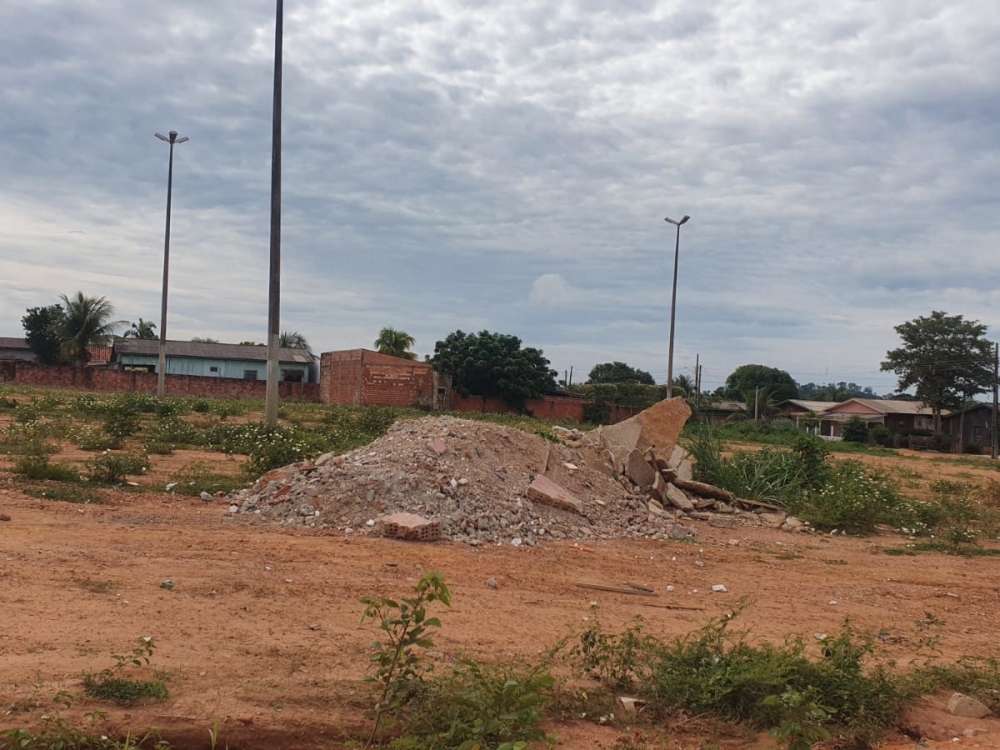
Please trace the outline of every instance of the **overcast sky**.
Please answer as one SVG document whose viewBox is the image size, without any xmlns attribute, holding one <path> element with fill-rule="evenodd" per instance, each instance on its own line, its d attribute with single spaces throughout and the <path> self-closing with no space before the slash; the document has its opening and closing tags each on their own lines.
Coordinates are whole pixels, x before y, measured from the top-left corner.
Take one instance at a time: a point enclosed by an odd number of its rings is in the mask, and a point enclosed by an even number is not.
<svg viewBox="0 0 1000 750">
<path fill-rule="evenodd" d="M 598 362 L 621 360 L 666 378 L 674 233 L 663 217 L 692 216 L 682 230 L 676 320 L 675 372 L 691 374 L 700 353 L 705 388 L 713 389 L 739 364 L 759 363 L 786 369 L 800 382 L 852 381 L 890 391 L 895 378 L 877 371 L 884 353 L 899 343 L 892 326 L 938 309 L 983 321 L 1000 338 L 1000 4 L 994 0 L 708 0 L 690 1 L 286 0 L 281 327 L 304 333 L 317 351 L 369 346 L 386 324 L 415 335 L 421 356 L 454 329 L 510 333 L 543 350 L 559 373 L 573 365 L 577 382 Z M 25 308 L 54 303 L 60 294 L 106 295 L 123 319 L 159 321 L 168 147 L 152 134 L 175 129 L 192 140 L 176 148 L 168 328 L 171 339 L 266 340 L 274 4 L 265 0 L 33 0 L 0 6 L 0 335 L 20 335 Z"/>
</svg>

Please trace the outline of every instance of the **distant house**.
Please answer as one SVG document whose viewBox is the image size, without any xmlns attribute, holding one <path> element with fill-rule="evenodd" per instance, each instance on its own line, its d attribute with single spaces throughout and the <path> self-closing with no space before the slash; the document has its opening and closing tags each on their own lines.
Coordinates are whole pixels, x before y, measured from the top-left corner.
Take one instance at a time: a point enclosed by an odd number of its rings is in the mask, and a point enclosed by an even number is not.
<svg viewBox="0 0 1000 750">
<path fill-rule="evenodd" d="M 901 400 L 852 398 L 842 402 L 830 405 L 821 415 L 820 435 L 836 437 L 841 435 L 841 427 L 844 422 L 853 417 L 859 417 L 873 426 L 885 427 L 892 435 L 906 435 L 916 430 L 933 430 L 933 410 L 919 401 Z M 942 417 L 948 416 L 950 412 L 943 409 Z"/>
<path fill-rule="evenodd" d="M 789 399 L 779 403 L 777 407 L 779 412 L 784 416 L 793 421 L 797 428 L 804 429 L 813 434 L 817 434 L 820 426 L 819 415 L 831 407 L 836 405 L 836 402 L 795 399 Z"/>
<path fill-rule="evenodd" d="M 321 353 L 320 400 L 325 403 L 445 409 L 451 408 L 450 378 L 435 371 L 431 364 L 387 355 L 364 349 L 355 349 Z"/>
<path fill-rule="evenodd" d="M 747 414 L 747 404 L 739 401 L 724 399 L 717 399 L 707 404 L 699 410 L 699 420 L 717 426 L 724 425 L 735 414 Z"/>
<path fill-rule="evenodd" d="M 942 420 L 942 431 L 951 437 L 954 443 L 958 443 L 967 448 L 971 446 L 978 448 L 982 453 L 992 449 L 992 427 L 993 409 L 992 404 L 980 403 L 966 409 L 963 416 L 962 412 L 954 412 Z"/>
<path fill-rule="evenodd" d="M 266 380 L 267 348 L 262 346 L 176 341 L 166 341 L 166 373 L 172 375 L 187 375 L 218 378 L 231 378 L 247 380 Z M 156 372 L 158 365 L 159 340 L 135 339 L 121 339 L 114 343 L 112 357 L 117 370 Z M 281 348 L 279 352 L 279 380 L 283 382 L 315 382 L 314 365 L 315 359 L 309 352 L 299 349 Z"/>
<path fill-rule="evenodd" d="M 14 360 L 28 362 L 35 362 L 37 358 L 34 352 L 32 351 L 24 338 L 8 337 L 0 337 L 0 360 Z"/>
</svg>

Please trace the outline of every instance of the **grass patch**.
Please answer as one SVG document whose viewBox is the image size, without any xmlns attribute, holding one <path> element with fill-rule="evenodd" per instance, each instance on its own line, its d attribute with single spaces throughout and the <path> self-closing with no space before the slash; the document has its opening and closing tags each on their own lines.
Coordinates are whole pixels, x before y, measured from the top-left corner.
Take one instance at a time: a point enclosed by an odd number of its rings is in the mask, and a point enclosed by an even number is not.
<svg viewBox="0 0 1000 750">
<path fill-rule="evenodd" d="M 168 486 L 171 493 L 186 495 L 198 496 L 203 492 L 214 494 L 218 492 L 230 493 L 246 485 L 241 477 L 214 472 L 205 464 L 199 461 L 183 468 Z"/>
<path fill-rule="evenodd" d="M 64 484 L 62 485 L 46 485 L 38 487 L 26 487 L 23 491 L 30 496 L 47 500 L 79 504 L 102 504 L 105 500 L 98 490 L 89 486 L 77 484 Z"/>
<path fill-rule="evenodd" d="M 162 679 L 144 680 L 121 676 L 126 668 L 148 666 L 154 650 L 152 638 L 144 636 L 130 655 L 113 655 L 115 666 L 96 673 L 84 673 L 82 679 L 85 692 L 91 697 L 112 702 L 122 706 L 128 706 L 146 699 L 165 700 L 168 696 L 166 685 Z"/>
<path fill-rule="evenodd" d="M 13 469 L 14 473 L 26 479 L 35 480 L 44 480 L 74 483 L 80 482 L 81 478 L 78 470 L 70 466 L 56 463 L 50 463 L 49 456 L 42 454 L 28 454 L 20 457 L 15 461 Z"/>
</svg>

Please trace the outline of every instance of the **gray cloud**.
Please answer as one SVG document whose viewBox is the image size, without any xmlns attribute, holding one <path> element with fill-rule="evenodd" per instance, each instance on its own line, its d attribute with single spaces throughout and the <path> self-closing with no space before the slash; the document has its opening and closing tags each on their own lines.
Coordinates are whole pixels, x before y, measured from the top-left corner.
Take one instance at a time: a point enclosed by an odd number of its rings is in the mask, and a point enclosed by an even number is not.
<svg viewBox="0 0 1000 750">
<path fill-rule="evenodd" d="M 699 353 L 712 386 L 745 361 L 784 367 L 801 381 L 829 379 L 892 387 L 877 363 L 896 342 L 891 326 L 936 308 L 997 324 L 1000 155 L 1000 7 L 987 0 L 811 3 L 804 0 L 688 2 L 511 2 L 298 0 L 286 4 L 283 326 L 304 332 L 320 350 L 369 345 L 383 324 L 406 328 L 423 354 L 452 330 L 499 329 L 543 349 L 559 370 L 619 358 L 665 377 L 673 235 L 662 216 L 691 213 L 682 235 L 675 369 L 691 368 Z M 232 5 L 197 2 L 52 0 L 0 8 L 0 308 L 1 332 L 17 334 L 24 309 L 78 289 L 110 297 L 123 317 L 157 319 L 167 150 L 151 134 L 174 128 L 193 140 L 177 148 L 169 331 L 179 337 L 209 334 L 225 340 L 262 339 L 265 326 L 273 5 L 262 0 Z"/>
</svg>

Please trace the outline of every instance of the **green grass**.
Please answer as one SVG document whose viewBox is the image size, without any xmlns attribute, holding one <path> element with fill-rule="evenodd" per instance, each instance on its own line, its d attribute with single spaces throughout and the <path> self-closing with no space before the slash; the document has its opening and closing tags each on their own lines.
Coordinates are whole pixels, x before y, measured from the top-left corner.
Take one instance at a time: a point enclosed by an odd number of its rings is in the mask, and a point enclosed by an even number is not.
<svg viewBox="0 0 1000 750">
<path fill-rule="evenodd" d="M 100 504 L 104 502 L 103 495 L 95 488 L 90 486 L 77 484 L 51 484 L 47 485 L 23 487 L 23 491 L 30 496 L 42 499 L 54 501 L 81 504 Z"/>
</svg>

